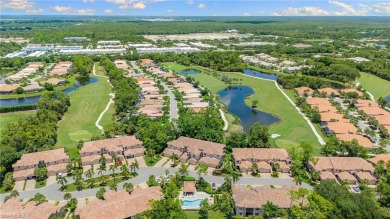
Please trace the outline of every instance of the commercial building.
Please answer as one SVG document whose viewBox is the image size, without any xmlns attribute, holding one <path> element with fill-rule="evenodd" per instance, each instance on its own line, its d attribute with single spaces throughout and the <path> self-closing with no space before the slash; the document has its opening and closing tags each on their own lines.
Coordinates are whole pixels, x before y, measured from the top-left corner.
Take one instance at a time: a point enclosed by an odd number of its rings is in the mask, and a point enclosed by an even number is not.
<svg viewBox="0 0 390 219">
<path fill-rule="evenodd" d="M 69 55 L 83 54 L 92 55 L 113 54 L 124 53 L 126 52 L 126 49 L 122 48 L 120 49 L 88 49 L 70 50 L 60 50 L 58 53 L 58 54 Z"/>
<path fill-rule="evenodd" d="M 141 54 L 154 53 L 177 53 L 177 54 L 193 52 L 197 52 L 201 51 L 197 48 L 187 47 L 163 47 L 159 48 L 136 48 L 137 53 Z"/>
<path fill-rule="evenodd" d="M 65 37 L 64 40 L 67 41 L 88 41 L 91 40 L 87 37 Z"/>
</svg>

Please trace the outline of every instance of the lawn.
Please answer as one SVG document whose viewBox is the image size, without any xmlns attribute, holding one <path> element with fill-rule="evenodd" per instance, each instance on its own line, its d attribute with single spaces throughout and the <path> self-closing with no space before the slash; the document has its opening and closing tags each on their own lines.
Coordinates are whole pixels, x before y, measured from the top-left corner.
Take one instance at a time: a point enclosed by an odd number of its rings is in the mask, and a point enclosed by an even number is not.
<svg viewBox="0 0 390 219">
<path fill-rule="evenodd" d="M 37 181 L 36 180 L 35 189 L 41 188 L 46 186 L 46 183 L 47 179 L 41 181 Z"/>
<path fill-rule="evenodd" d="M 244 101 L 249 106 L 253 100 L 258 100 L 258 105 L 257 109 L 272 114 L 280 119 L 282 121 L 269 127 L 271 134 L 279 134 L 281 136 L 271 142 L 273 146 L 287 149 L 304 141 L 314 146 L 316 155 L 319 155 L 320 147 L 316 137 L 307 123 L 297 111 L 288 101 L 284 95 L 278 90 L 273 82 L 252 78 L 239 73 L 232 73 L 222 72 L 221 75 L 225 75 L 231 78 L 237 78 L 240 82 L 242 78 L 241 84 L 252 88 L 256 92 Z M 227 87 L 228 85 L 210 75 L 202 73 L 203 74 L 190 75 L 200 82 L 202 86 L 206 87 L 215 93 Z M 178 64 L 174 65 L 175 69 L 180 69 Z M 183 66 L 180 68 L 188 68 Z M 289 96 L 293 95 L 289 92 Z"/>
<path fill-rule="evenodd" d="M 94 178 L 95 180 L 94 186 L 92 188 L 98 188 L 103 187 L 110 186 L 115 183 L 118 184 L 133 177 L 129 177 L 128 179 L 123 178 L 120 172 L 115 174 L 116 177 L 115 182 L 112 174 L 111 175 L 107 175 L 108 179 L 105 182 L 105 184 L 100 184 L 102 183 L 99 178 L 99 177 Z M 65 192 L 71 192 L 76 191 L 76 185 L 73 183 L 66 185 L 64 190 L 62 191 Z M 92 189 L 88 185 L 86 181 L 88 179 L 86 179 L 83 184 L 83 189 Z"/>
<path fill-rule="evenodd" d="M 23 111 L 7 113 L 1 113 L 0 116 L 0 141 L 2 134 L 1 136 L 2 131 L 6 128 L 7 124 L 14 123 L 18 121 L 23 118 L 30 116 L 35 115 L 35 111 L 31 110 L 32 111 Z"/>
<path fill-rule="evenodd" d="M 154 166 L 157 162 L 161 160 L 163 156 L 159 155 L 156 155 L 154 159 L 152 159 L 152 158 L 148 156 L 144 156 L 144 158 L 145 162 L 148 167 Z"/>
<path fill-rule="evenodd" d="M 208 217 L 211 219 L 223 219 L 225 218 L 224 214 L 223 214 L 219 211 L 209 211 L 208 213 Z M 185 211 L 183 212 L 187 215 L 187 219 L 198 219 L 199 217 L 199 212 L 197 211 Z"/>
<path fill-rule="evenodd" d="M 365 90 L 366 89 L 369 92 L 374 96 L 376 100 L 380 97 L 385 97 L 390 95 L 390 82 L 380 78 L 374 75 L 362 72 L 360 72 L 360 76 L 361 75 L 359 79 L 357 79 L 361 84 Z"/>
<path fill-rule="evenodd" d="M 77 90 L 69 94 L 71 105 L 61 120 L 58 124 L 58 141 L 56 147 L 62 147 L 75 148 L 79 140 L 87 141 L 91 139 L 92 136 L 101 135 L 100 130 L 95 125 L 95 123 L 100 114 L 105 108 L 110 98 L 108 94 L 111 92 L 111 88 L 107 80 L 99 77 L 98 82 L 81 87 Z"/>
</svg>

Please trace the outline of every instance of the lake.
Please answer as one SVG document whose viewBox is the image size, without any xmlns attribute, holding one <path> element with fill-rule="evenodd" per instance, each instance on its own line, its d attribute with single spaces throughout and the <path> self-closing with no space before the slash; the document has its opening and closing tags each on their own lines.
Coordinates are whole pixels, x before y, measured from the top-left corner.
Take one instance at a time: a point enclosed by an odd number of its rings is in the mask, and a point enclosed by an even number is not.
<svg viewBox="0 0 390 219">
<path fill-rule="evenodd" d="M 220 91 L 218 94 L 220 97 L 220 101 L 224 103 L 227 107 L 228 112 L 233 114 L 237 116 L 241 121 L 241 125 L 244 129 L 245 132 L 249 132 L 249 128 L 254 122 L 259 122 L 263 125 L 270 125 L 276 123 L 280 121 L 280 119 L 272 115 L 250 107 L 245 104 L 245 99 L 247 94 L 255 94 L 252 88 L 245 86 L 230 86 L 230 87 Z"/>
<path fill-rule="evenodd" d="M 40 98 L 40 96 L 35 96 L 31 97 L 17 98 L 5 99 L 1 99 L 0 102 L 0 106 L 14 106 L 21 105 L 34 104 L 38 102 Z M 76 78 L 76 81 L 74 85 L 61 92 L 68 94 L 77 89 L 80 87 L 85 86 L 85 85 L 97 82 L 98 80 L 97 78 L 83 77 L 78 77 L 80 78 Z"/>
<path fill-rule="evenodd" d="M 185 69 L 183 70 L 178 72 L 179 75 L 187 75 L 196 74 L 200 74 L 200 71 L 195 69 Z"/>
<path fill-rule="evenodd" d="M 243 73 L 246 75 L 248 75 L 260 78 L 272 80 L 276 80 L 278 76 L 277 74 L 273 74 L 263 73 L 252 69 L 248 69 L 248 67 L 246 70 L 245 68 Z"/>
<path fill-rule="evenodd" d="M 390 95 L 386 97 L 387 102 L 390 103 Z"/>
</svg>

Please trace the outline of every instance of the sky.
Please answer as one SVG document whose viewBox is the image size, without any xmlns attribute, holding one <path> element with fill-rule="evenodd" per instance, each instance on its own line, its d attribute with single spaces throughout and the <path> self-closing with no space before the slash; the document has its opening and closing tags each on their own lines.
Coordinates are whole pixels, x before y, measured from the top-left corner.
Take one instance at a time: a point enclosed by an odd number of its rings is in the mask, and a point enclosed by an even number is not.
<svg viewBox="0 0 390 219">
<path fill-rule="evenodd" d="M 374 0 L 313 0 L 309 1 L 305 0 L 0 0 L 0 14 L 5 15 L 19 15 L 23 14 L 48 15 L 117 15 L 140 16 L 389 16 L 390 20 L 390 0 L 384 0 L 380 1 Z"/>
</svg>

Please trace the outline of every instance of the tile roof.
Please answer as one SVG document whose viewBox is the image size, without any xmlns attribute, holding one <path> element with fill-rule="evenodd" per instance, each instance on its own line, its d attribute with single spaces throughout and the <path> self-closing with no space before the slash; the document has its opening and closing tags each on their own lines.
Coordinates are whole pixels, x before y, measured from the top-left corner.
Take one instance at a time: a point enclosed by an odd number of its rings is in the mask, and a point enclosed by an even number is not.
<svg viewBox="0 0 390 219">
<path fill-rule="evenodd" d="M 376 164 L 380 161 L 382 160 L 383 161 L 386 163 L 390 161 L 390 154 L 379 154 L 374 157 L 367 160 L 370 162 Z"/>
<path fill-rule="evenodd" d="M 357 180 L 353 175 L 348 172 L 339 172 L 341 173 L 337 173 L 336 175 L 340 180 L 344 180 L 353 181 Z"/>
<path fill-rule="evenodd" d="M 184 181 L 183 184 L 183 192 L 188 193 L 188 192 L 193 193 L 197 192 L 196 191 L 195 182 L 193 181 Z"/>
<path fill-rule="evenodd" d="M 80 151 L 80 153 L 98 151 L 103 148 L 110 147 L 117 147 L 119 148 L 128 146 L 132 146 L 140 144 L 143 142 L 137 139 L 133 136 L 124 136 L 122 137 L 106 139 L 95 141 L 85 142 L 84 145 Z"/>
<path fill-rule="evenodd" d="M 38 152 L 23 154 L 20 160 L 19 160 L 11 166 L 15 167 L 14 168 L 18 166 L 24 166 L 37 165 L 40 161 L 44 161 L 45 163 L 57 161 L 65 160 L 69 159 L 68 155 L 65 153 L 64 148 L 59 148 L 61 149 L 50 150 Z"/>
<path fill-rule="evenodd" d="M 356 175 L 356 177 L 360 180 L 366 179 L 370 181 L 371 180 L 375 180 L 376 182 L 376 178 L 371 175 L 370 173 L 366 172 L 358 172 L 354 174 Z"/>
<path fill-rule="evenodd" d="M 26 216 L 26 218 L 31 219 L 36 219 L 49 218 L 54 214 L 59 213 L 59 212 L 62 207 L 60 206 L 55 206 L 46 202 L 38 205 L 36 205 L 34 201 L 30 201 L 25 206 L 24 203 L 18 200 L 17 198 L 13 197 L 6 202 L 4 203 L 0 203 L 0 215 L 2 216 L 6 216 L 3 218 L 18 218 L 21 216 Z"/>
<path fill-rule="evenodd" d="M 272 169 L 271 165 L 268 163 L 264 161 L 259 162 L 257 163 L 258 167 L 258 169 Z"/>
<path fill-rule="evenodd" d="M 57 84 L 62 83 L 66 80 L 62 80 L 55 78 L 51 78 L 49 79 L 45 82 L 42 84 L 47 83 L 54 85 L 59 85 Z"/>
<path fill-rule="evenodd" d="M 341 89 L 340 92 L 347 93 L 356 93 L 360 96 L 363 96 L 363 93 L 360 91 L 356 89 L 352 88 L 347 88 L 349 89 Z"/>
<path fill-rule="evenodd" d="M 358 129 L 353 125 L 349 123 L 337 122 L 328 122 L 326 126 L 336 134 L 346 134 L 357 133 Z"/>
<path fill-rule="evenodd" d="M 0 87 L 0 92 L 11 92 L 15 90 L 20 86 L 16 85 L 8 85 L 7 83 L 7 85 Z"/>
<path fill-rule="evenodd" d="M 317 109 L 321 114 L 321 112 L 332 113 L 338 113 L 338 112 L 337 108 L 331 105 L 316 105 L 312 106 L 313 109 Z"/>
<path fill-rule="evenodd" d="M 336 96 L 339 95 L 339 91 L 335 89 L 331 88 L 327 87 L 329 88 L 324 88 L 318 89 L 318 91 L 320 94 L 324 92 L 325 93 L 329 95 L 332 93 L 334 93 Z"/>
<path fill-rule="evenodd" d="M 357 107 L 362 107 L 366 106 L 368 107 L 373 106 L 377 106 L 379 105 L 375 102 L 371 100 L 358 99 L 356 104 L 354 105 Z"/>
<path fill-rule="evenodd" d="M 311 161 L 310 164 L 317 171 L 331 170 L 348 171 L 363 171 L 374 172 L 374 167 L 365 160 L 363 158 L 357 157 L 318 157 L 318 160 L 316 165 L 314 165 Z"/>
<path fill-rule="evenodd" d="M 199 163 L 203 163 L 208 165 L 209 166 L 217 166 L 219 164 L 220 160 L 215 158 L 207 157 L 203 157 L 199 159 Z"/>
<path fill-rule="evenodd" d="M 139 188 L 135 188 L 130 195 L 125 191 L 116 192 L 112 190 L 107 191 L 104 195 L 105 200 L 96 199 L 90 202 L 89 205 L 76 209 L 76 214 L 82 219 L 87 219 L 91 218 L 96 219 L 100 219 L 129 218 L 146 210 L 150 209 L 150 200 L 160 200 L 162 195 L 160 187 L 150 187 L 145 189 Z"/>
<path fill-rule="evenodd" d="M 309 95 L 313 95 L 314 91 L 314 90 L 308 87 L 298 87 L 294 89 L 296 92 L 297 93 L 300 95 L 304 95 L 306 93 Z"/>
<path fill-rule="evenodd" d="M 328 171 L 322 171 L 321 173 L 320 171 L 320 176 L 321 180 L 331 179 L 336 180 L 338 179 L 336 177 L 332 172 Z"/>
<path fill-rule="evenodd" d="M 390 113 L 385 110 L 379 107 L 380 106 L 375 106 L 367 107 L 363 106 L 365 107 L 360 107 L 357 109 L 364 111 L 367 115 L 371 116 L 376 115 L 387 115 Z"/>
<path fill-rule="evenodd" d="M 331 104 L 326 98 L 322 98 L 315 97 L 311 98 L 307 98 L 306 101 L 309 105 L 331 105 Z"/>
<path fill-rule="evenodd" d="M 291 199 L 290 190 L 296 190 L 300 187 L 294 186 L 285 186 L 277 188 L 273 188 L 266 186 L 258 186 L 251 189 L 244 186 L 238 185 L 233 185 L 232 190 L 232 195 L 236 206 L 248 208 L 261 208 L 261 206 L 265 204 L 269 201 L 281 208 L 289 208 L 291 205 Z M 294 200 L 293 205 L 297 205 L 299 202 Z"/>
<path fill-rule="evenodd" d="M 181 136 L 177 139 L 166 144 L 181 148 L 187 147 L 188 151 L 192 153 L 198 153 L 202 152 L 210 154 L 221 155 L 222 157 L 225 145 L 223 144 L 207 141 L 191 138 Z"/>
<path fill-rule="evenodd" d="M 344 115 L 339 113 L 329 112 L 322 112 L 320 113 L 321 119 L 321 121 L 329 122 L 335 120 L 333 121 L 345 122 L 349 122 L 349 120 L 344 118 Z"/>
<path fill-rule="evenodd" d="M 336 134 L 336 137 L 342 141 L 353 141 L 351 140 L 356 139 L 358 141 L 359 145 L 365 148 L 372 148 L 374 147 L 374 143 L 373 143 L 367 138 L 361 135 L 351 134 Z"/>
<path fill-rule="evenodd" d="M 267 160 L 288 160 L 289 156 L 286 150 L 285 149 L 267 148 L 234 148 L 232 149 L 233 153 L 233 156 L 235 160 L 246 160 L 250 159 Z"/>
</svg>

